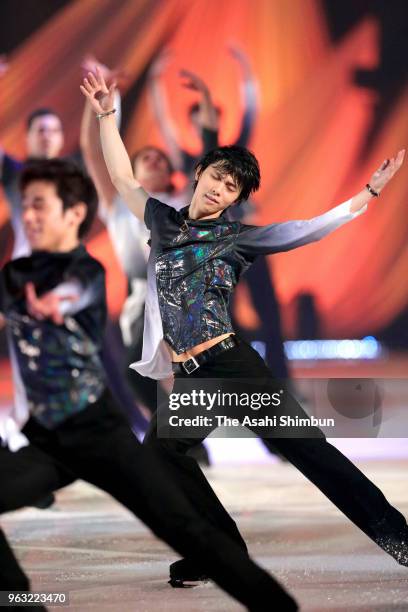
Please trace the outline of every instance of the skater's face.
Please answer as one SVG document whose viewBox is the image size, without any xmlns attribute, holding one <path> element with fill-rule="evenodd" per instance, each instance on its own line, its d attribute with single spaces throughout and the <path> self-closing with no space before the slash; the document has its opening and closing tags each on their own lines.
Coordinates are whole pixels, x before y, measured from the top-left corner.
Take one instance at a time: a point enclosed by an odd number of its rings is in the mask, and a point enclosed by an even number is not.
<svg viewBox="0 0 408 612">
<path fill-rule="evenodd" d="M 43 250 L 53 252 L 59 252 L 73 248 L 78 242 L 78 229 L 86 215 L 86 205 L 80 202 L 64 211 L 62 199 L 58 195 L 54 183 L 43 180 L 36 180 L 26 186 L 22 195 L 22 204 L 23 208 L 22 219 L 26 235 L 32 250 Z"/>
<path fill-rule="evenodd" d="M 51 159 L 59 156 L 61 152 L 64 142 L 63 129 L 60 119 L 56 115 L 50 114 L 46 114 L 35 118 L 32 122 L 27 133 L 27 147 L 28 157 L 39 159 Z"/>
<path fill-rule="evenodd" d="M 142 186 L 146 186 L 150 192 L 164 192 L 168 191 L 171 184 L 171 169 L 169 160 L 163 152 L 153 147 L 146 147 L 138 153 L 134 161 L 134 174 L 136 179 Z"/>
<path fill-rule="evenodd" d="M 200 218 L 216 218 L 227 208 L 238 200 L 241 192 L 241 188 L 231 175 L 223 173 L 217 164 L 212 164 L 206 168 L 200 175 L 197 172 L 196 177 L 198 181 L 193 197 L 192 203 Z"/>
</svg>

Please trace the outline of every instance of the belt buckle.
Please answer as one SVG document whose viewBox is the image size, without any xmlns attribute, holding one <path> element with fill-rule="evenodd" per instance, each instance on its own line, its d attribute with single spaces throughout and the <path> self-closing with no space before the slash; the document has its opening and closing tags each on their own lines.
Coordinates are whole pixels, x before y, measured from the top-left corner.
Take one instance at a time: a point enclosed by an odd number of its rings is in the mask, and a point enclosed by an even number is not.
<svg viewBox="0 0 408 612">
<path fill-rule="evenodd" d="M 190 374 L 196 370 L 200 367 L 198 362 L 197 361 L 194 357 L 191 357 L 191 358 L 181 363 L 182 369 L 186 372 L 184 373 Z"/>
</svg>

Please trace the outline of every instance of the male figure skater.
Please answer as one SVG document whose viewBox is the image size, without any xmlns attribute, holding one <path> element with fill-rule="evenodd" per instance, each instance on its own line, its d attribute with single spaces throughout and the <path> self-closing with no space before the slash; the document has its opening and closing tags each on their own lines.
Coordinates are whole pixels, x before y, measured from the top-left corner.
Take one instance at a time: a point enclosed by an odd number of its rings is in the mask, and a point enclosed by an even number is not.
<svg viewBox="0 0 408 612">
<path fill-rule="evenodd" d="M 257 160 L 249 151 L 240 147 L 222 147 L 206 155 L 197 165 L 195 190 L 190 205 L 177 212 L 147 194 L 134 178 L 128 156 L 115 125 L 113 103 L 114 87 L 107 88 L 100 73 L 90 73 L 81 88 L 92 104 L 100 120 L 100 135 L 106 163 L 113 182 L 131 209 L 151 230 L 151 242 L 144 342 L 142 360 L 135 365 L 140 373 L 159 378 L 167 376 L 171 370 L 171 360 L 175 371 L 175 392 L 179 380 L 191 376 L 199 378 L 273 378 L 272 373 L 254 349 L 235 338 L 228 310 L 228 300 L 241 274 L 259 254 L 268 254 L 292 249 L 320 239 L 365 211 L 369 202 L 378 195 L 402 165 L 405 151 L 400 151 L 395 159 L 386 160 L 372 176 L 366 187 L 352 198 L 322 215 L 306 221 L 294 221 L 258 227 L 225 221 L 223 214 L 228 207 L 245 199 L 259 187 L 260 177 Z M 381 491 L 372 483 L 341 453 L 327 442 L 322 432 L 315 427 L 310 438 L 272 438 L 273 445 L 326 495 L 334 504 L 372 539 L 403 565 L 408 565 L 408 528 L 404 517 L 388 503 Z M 148 445 L 157 449 L 167 459 L 185 492 L 212 520 L 246 548 L 236 526 L 215 495 L 198 466 L 185 452 L 197 439 L 158 438 L 154 421 L 146 439 Z M 180 580 L 198 578 L 206 573 L 189 558 L 178 562 L 171 567 L 171 578 Z M 307 418 L 306 413 L 298 406 L 296 415 Z"/>
<path fill-rule="evenodd" d="M 207 572 L 218 584 L 251 610 L 269 610 L 269 601 L 276 601 L 280 610 L 297 610 L 295 602 L 267 573 L 260 569 L 234 541 L 207 521 L 195 510 L 175 484 L 154 451 L 141 445 L 133 434 L 125 418 L 114 404 L 107 388 L 99 353 L 106 314 L 104 271 L 101 265 L 89 255 L 80 241 L 91 225 L 97 206 L 96 191 L 91 181 L 71 162 L 59 160 L 37 161 L 24 170 L 21 181 L 23 196 L 23 224 L 33 255 L 8 262 L 0 275 L 0 303 L 8 328 L 14 380 L 19 392 L 17 410 L 0 423 L 0 514 L 32 503 L 42 495 L 81 478 L 105 490 L 142 520 L 160 537 L 180 553 L 203 561 Z M 29 590 L 29 583 L 0 530 L 0 590 Z"/>
</svg>

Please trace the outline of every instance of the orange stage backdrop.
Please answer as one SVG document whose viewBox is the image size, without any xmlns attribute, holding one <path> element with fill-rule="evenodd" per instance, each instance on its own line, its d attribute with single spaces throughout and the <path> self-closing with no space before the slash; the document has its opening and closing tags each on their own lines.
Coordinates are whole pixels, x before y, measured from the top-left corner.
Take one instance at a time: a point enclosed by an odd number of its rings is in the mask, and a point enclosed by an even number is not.
<svg viewBox="0 0 408 612">
<path fill-rule="evenodd" d="M 166 46 L 172 54 L 164 85 L 168 88 L 172 112 L 182 146 L 195 153 L 199 145 L 187 122 L 187 109 L 195 97 L 181 88 L 176 75 L 181 66 L 196 71 L 207 81 L 222 112 L 221 143 L 226 144 L 236 137 L 242 111 L 239 88 L 239 70 L 226 49 L 230 42 L 238 43 L 247 53 L 259 85 L 259 113 L 250 146 L 261 161 L 262 187 L 257 197 L 259 223 L 311 217 L 348 198 L 366 184 L 372 171 L 387 157 L 408 143 L 408 87 L 400 98 L 369 156 L 361 162 L 360 150 L 373 119 L 374 95 L 352 83 L 354 69 L 376 67 L 379 35 L 374 21 L 363 22 L 336 47 L 329 40 L 319 0 L 98 0 L 76 0 L 23 43 L 11 58 L 11 68 L 1 82 L 0 136 L 3 146 L 13 154 L 24 156 L 24 118 L 35 106 L 54 106 L 64 118 L 68 152 L 76 148 L 83 101 L 79 88 L 81 58 L 90 51 L 107 64 L 124 66 L 133 82 L 142 77 L 152 57 Z M 294 334 L 293 300 L 300 291 L 315 294 L 325 335 L 329 337 L 357 336 L 383 328 L 407 305 L 408 246 L 406 241 L 408 214 L 408 171 L 405 167 L 367 214 L 319 244 L 270 258 L 287 336 Z M 147 93 L 142 89 L 124 137 L 130 152 L 147 143 L 163 145 L 150 108 Z M 90 249 L 107 265 L 110 309 L 117 315 L 125 294 L 125 285 L 105 232 L 92 239 Z M 238 311 L 239 320 L 251 327 L 254 317 L 243 286 Z M 5 203 L 0 204 L 0 224 L 6 221 Z"/>
</svg>

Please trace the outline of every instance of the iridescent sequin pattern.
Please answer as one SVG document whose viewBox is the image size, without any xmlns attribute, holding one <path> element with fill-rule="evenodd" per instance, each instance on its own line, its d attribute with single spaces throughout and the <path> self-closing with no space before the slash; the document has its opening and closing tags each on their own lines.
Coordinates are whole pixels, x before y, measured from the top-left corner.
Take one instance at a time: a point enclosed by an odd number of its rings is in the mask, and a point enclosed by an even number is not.
<svg viewBox="0 0 408 612">
<path fill-rule="evenodd" d="M 189 220 L 187 231 L 180 231 L 169 246 L 163 247 L 156 257 L 156 278 L 160 310 L 162 319 L 164 338 L 176 352 L 180 354 L 189 348 L 207 340 L 232 331 L 229 309 L 230 294 L 238 281 L 241 268 L 233 254 L 232 250 L 240 225 L 236 223 L 217 224 L 207 228 L 200 225 L 191 225 Z"/>
<path fill-rule="evenodd" d="M 46 428 L 51 429 L 57 426 L 70 416 L 86 408 L 89 404 L 97 401 L 106 387 L 106 381 L 97 346 L 85 333 L 74 318 L 66 317 L 64 325 L 57 326 L 51 322 L 34 320 L 27 316 L 11 313 L 7 318 L 21 377 L 24 384 L 31 415 Z"/>
</svg>

